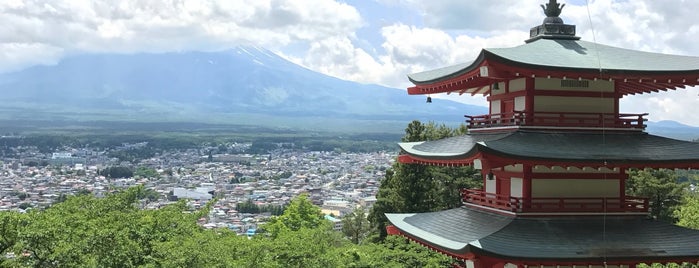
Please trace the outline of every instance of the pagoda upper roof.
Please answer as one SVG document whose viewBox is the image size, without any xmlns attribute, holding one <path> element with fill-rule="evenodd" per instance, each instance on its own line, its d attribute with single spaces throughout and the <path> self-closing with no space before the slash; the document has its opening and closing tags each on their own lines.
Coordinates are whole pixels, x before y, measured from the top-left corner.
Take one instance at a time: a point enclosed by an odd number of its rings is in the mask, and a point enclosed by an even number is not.
<svg viewBox="0 0 699 268">
<path fill-rule="evenodd" d="M 528 130 L 520 130 L 507 133 L 479 134 L 470 134 L 431 141 L 398 143 L 404 153 L 400 161 L 433 164 L 470 164 L 483 153 L 514 162 L 536 161 L 540 164 L 570 163 L 572 165 L 580 164 L 620 166 L 632 167 L 699 168 L 699 143 L 677 140 L 649 134 L 644 132 L 579 132 Z"/>
<path fill-rule="evenodd" d="M 655 53 L 621 48 L 572 39 L 541 38 L 528 43 L 510 48 L 484 48 L 473 62 L 460 64 L 408 75 L 409 80 L 417 86 L 409 89 L 409 94 L 424 94 L 456 91 L 489 85 L 495 82 L 521 77 L 549 77 L 573 79 L 609 79 L 637 83 L 628 85 L 627 88 L 637 89 L 622 93 L 633 94 L 695 85 L 699 84 L 699 57 Z M 490 70 L 485 73 L 480 69 L 486 67 Z M 487 93 L 486 90 L 477 93 Z"/>
<path fill-rule="evenodd" d="M 646 260 L 650 261 L 679 260 L 697 261 L 699 257 L 699 230 L 693 230 L 654 220 L 648 219 L 644 216 L 637 217 L 611 216 L 584 216 L 541 218 L 526 218 L 495 214 L 467 207 L 453 209 L 438 212 L 411 214 L 386 214 L 389 221 L 404 234 L 422 243 L 456 256 L 464 256 L 469 253 L 491 256 L 506 259 L 541 261 L 593 262 L 598 261 L 631 261 Z"/>
</svg>

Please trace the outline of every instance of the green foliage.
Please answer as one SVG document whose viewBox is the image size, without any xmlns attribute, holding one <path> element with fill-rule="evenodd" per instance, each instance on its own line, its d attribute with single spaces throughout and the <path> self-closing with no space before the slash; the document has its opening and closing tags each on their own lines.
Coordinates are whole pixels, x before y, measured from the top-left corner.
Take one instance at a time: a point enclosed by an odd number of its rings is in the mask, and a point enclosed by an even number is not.
<svg viewBox="0 0 699 268">
<path fill-rule="evenodd" d="M 249 239 L 224 229 L 206 230 L 197 225 L 197 219 L 207 214 L 212 202 L 202 210 L 189 213 L 185 202 L 178 202 L 156 210 L 141 210 L 134 205 L 147 193 L 142 187 L 135 187 L 100 199 L 90 195 L 69 196 L 65 201 L 43 210 L 22 214 L 14 212 L 0 212 L 0 254 L 12 252 L 18 257 L 12 259 L 0 258 L 0 267 L 443 267 L 449 264 L 449 258 L 400 237 L 391 237 L 381 244 L 365 243 L 357 245 L 351 243 L 338 232 L 332 231 L 320 213 L 319 208 L 312 205 L 305 196 L 294 199 L 289 211 L 277 218 L 284 231 L 272 236 L 262 234 Z"/>
<path fill-rule="evenodd" d="M 32 205 L 30 203 L 24 202 L 20 204 L 19 203 L 18 208 L 25 210 L 32 207 Z"/>
<path fill-rule="evenodd" d="M 133 170 L 133 176 L 137 176 L 143 178 L 155 178 L 159 177 L 159 175 L 157 171 L 155 169 L 147 167 L 139 166 L 139 168 L 138 166 L 134 172 Z"/>
<path fill-rule="evenodd" d="M 387 170 L 385 177 L 382 181 L 376 196 L 377 201 L 370 212 L 369 219 L 376 228 L 382 239 L 386 235 L 385 227 L 388 221 L 383 213 L 414 213 L 436 211 L 461 206 L 460 188 L 482 188 L 482 181 L 473 168 L 469 167 L 439 167 L 409 164 L 403 164 L 396 162 L 391 170 Z M 433 123 L 423 124 L 417 120 L 410 123 L 406 129 L 402 141 L 409 142 L 444 139 L 451 136 L 464 134 L 465 128 L 453 130 L 442 124 L 438 126 Z"/>
<path fill-rule="evenodd" d="M 152 253 L 155 245 L 181 235 L 189 235 L 200 229 L 195 223 L 200 214 L 185 214 L 186 204 L 179 203 L 157 210 L 141 210 L 133 206 L 144 192 L 142 187 L 136 187 L 102 198 L 97 198 L 91 195 L 81 195 L 69 197 L 64 202 L 56 204 L 45 210 L 28 213 L 26 224 L 22 226 L 17 239 L 16 247 L 30 254 L 18 258 L 18 262 L 40 267 L 133 267 L 145 264 Z"/>
<path fill-rule="evenodd" d="M 143 147 L 124 150 L 117 150 L 109 152 L 107 156 L 119 159 L 121 161 L 125 161 L 135 163 L 136 161 L 153 157 L 157 151 L 155 148 L 163 148 L 161 147 L 154 147 L 151 145 Z"/>
<path fill-rule="evenodd" d="M 674 171 L 666 169 L 644 169 L 642 170 L 630 170 L 628 179 L 626 185 L 626 194 L 629 195 L 649 198 L 650 214 L 655 219 L 672 222 L 676 220 L 673 216 L 673 212 L 684 196 L 688 183 L 679 183 L 677 175 Z"/>
<path fill-rule="evenodd" d="M 122 166 L 115 166 L 113 167 L 108 167 L 104 169 L 99 171 L 99 174 L 106 177 L 111 178 L 128 178 L 133 177 L 134 173 L 133 172 L 130 168 Z"/>
<path fill-rule="evenodd" d="M 655 263 L 649 265 L 644 263 L 641 263 L 636 266 L 639 268 L 695 268 L 699 267 L 699 265 L 690 263 L 669 263 L 665 264 Z"/>
<path fill-rule="evenodd" d="M 297 231 L 303 228 L 308 229 L 318 228 L 321 226 L 329 226 L 322 213 L 319 207 L 313 205 L 309 199 L 307 194 L 302 194 L 292 200 L 281 216 L 277 216 L 272 218 L 269 223 L 264 226 L 264 229 L 270 233 L 272 237 L 276 237 L 282 233 L 286 233 L 290 231 Z"/>
<path fill-rule="evenodd" d="M 342 231 L 345 236 L 349 238 L 352 243 L 359 244 L 367 237 L 371 230 L 370 222 L 368 221 L 367 216 L 365 210 L 361 207 L 357 207 L 350 213 L 344 216 L 342 219 L 343 226 L 342 227 Z"/>
<path fill-rule="evenodd" d="M 685 196 L 682 203 L 674 212 L 674 217 L 678 219 L 677 224 L 685 227 L 699 230 L 699 194 L 694 194 Z"/>
<path fill-rule="evenodd" d="M 18 241 L 19 234 L 23 224 L 25 223 L 27 218 L 25 214 L 21 214 L 17 212 L 0 212 L 0 267 L 10 266 L 3 263 L 8 260 L 4 257 L 6 253 L 11 252 L 16 245 Z"/>
<path fill-rule="evenodd" d="M 286 207 L 279 205 L 270 205 L 260 206 L 256 204 L 250 199 L 245 202 L 241 203 L 237 203 L 236 208 L 238 212 L 243 213 L 249 213 L 256 214 L 268 212 L 272 215 L 277 216 L 282 215 Z"/>
</svg>

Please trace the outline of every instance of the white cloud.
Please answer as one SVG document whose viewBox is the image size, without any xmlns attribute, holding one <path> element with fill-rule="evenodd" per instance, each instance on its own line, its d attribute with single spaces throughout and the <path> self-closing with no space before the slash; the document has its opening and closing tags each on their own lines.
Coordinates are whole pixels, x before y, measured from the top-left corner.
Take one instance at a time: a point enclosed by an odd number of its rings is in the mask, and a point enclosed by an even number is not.
<svg viewBox="0 0 699 268">
<path fill-rule="evenodd" d="M 35 64 L 52 64 L 67 54 L 91 52 L 156 52 L 190 50 L 218 50 L 241 44 L 253 44 L 277 51 L 285 51 L 286 57 L 311 69 L 345 79 L 402 88 L 410 86 L 406 74 L 472 60 L 484 47 L 510 47 L 523 44 L 531 27 L 541 23 L 544 17 L 539 5 L 547 1 L 485 0 L 374 0 L 387 6 L 385 12 L 393 10 L 416 10 L 414 14 L 400 22 L 388 21 L 381 25 L 370 25 L 354 6 L 331 0 L 240 0 L 232 1 L 200 0 L 128 0 L 124 1 L 96 0 L 7 0 L 0 3 L 0 72 L 17 69 Z M 633 1 L 589 0 L 589 9 L 598 43 L 633 49 L 676 54 L 699 55 L 699 46 L 695 45 L 699 27 L 693 11 L 699 10 L 699 1 L 673 0 L 662 1 L 646 0 Z M 622 100 L 622 112 L 650 112 L 652 120 L 670 119 L 699 126 L 699 115 L 675 107 L 694 107 L 697 102 L 697 88 L 687 88 L 674 93 L 660 93 L 629 97 Z M 567 1 L 562 16 L 566 23 L 577 24 L 579 37 L 593 42 L 592 30 L 585 1 Z M 483 97 L 441 95 L 459 101 L 484 105 Z M 378 41 L 359 35 L 369 31 Z"/>
<path fill-rule="evenodd" d="M 370 80 L 359 80 L 404 88 L 409 86 L 405 74 L 472 60 L 483 47 L 509 47 L 519 45 L 528 37 L 528 29 L 540 23 L 545 18 L 539 6 L 527 1 L 473 1 L 441 0 L 436 1 L 408 1 L 409 4 L 422 10 L 425 23 L 429 28 L 418 28 L 406 25 L 393 25 L 382 28 L 384 53 L 377 58 L 373 68 L 357 68 L 361 72 L 376 72 L 375 64 L 380 64 L 383 70 L 390 70 L 380 81 Z M 562 15 L 566 23 L 577 25 L 579 35 L 585 40 L 631 49 L 674 54 L 699 55 L 699 46 L 695 45 L 699 26 L 693 18 L 692 10 L 699 10 L 699 1 L 690 2 L 681 0 L 661 1 L 621 1 L 600 0 L 590 1 L 589 12 L 586 6 L 567 4 Z M 651 121 L 672 120 L 699 126 L 699 115 L 686 108 L 695 106 L 698 100 L 696 87 L 673 91 L 624 97 L 621 103 L 622 112 L 640 113 L 649 112 Z M 483 98 L 453 95 L 439 95 L 445 98 L 472 104 L 485 105 Z M 341 73 L 330 73 L 340 77 L 350 77 Z M 453 29 L 460 29 L 461 34 L 453 34 Z M 368 77 L 355 74 L 351 77 Z M 592 33 L 593 27 L 595 32 L 594 39 Z"/>
<path fill-rule="evenodd" d="M 110 1 L 66 0 L 46 1 L 37 0 L 33 1 L 3 1 L 0 5 L 0 23 L 3 29 L 0 33 L 0 46 L 37 47 L 56 48 L 49 51 L 69 53 L 100 52 L 158 52 L 184 50 L 214 50 L 228 48 L 237 44 L 254 44 L 276 49 L 295 42 L 307 42 L 342 35 L 351 35 L 361 24 L 361 17 L 354 7 L 331 0 L 301 0 L 293 1 L 271 0 L 205 1 L 193 0 L 171 1 L 164 0 L 146 1 L 135 0 L 127 1 Z M 0 51 L 0 59 L 15 57 L 14 51 Z M 35 59 L 32 63 L 43 63 Z M 7 67 L 1 71 L 13 68 Z"/>
<path fill-rule="evenodd" d="M 0 70 L 11 71 L 15 71 L 38 64 L 49 65 L 57 63 L 60 59 L 63 53 L 63 49 L 58 47 L 52 47 L 52 46 L 39 43 L 0 43 Z"/>
</svg>

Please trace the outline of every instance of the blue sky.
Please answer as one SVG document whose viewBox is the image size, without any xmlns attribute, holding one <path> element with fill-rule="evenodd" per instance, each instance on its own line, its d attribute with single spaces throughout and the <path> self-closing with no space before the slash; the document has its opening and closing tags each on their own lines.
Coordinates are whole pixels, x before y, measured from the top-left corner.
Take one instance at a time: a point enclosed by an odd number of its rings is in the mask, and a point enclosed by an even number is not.
<svg viewBox="0 0 699 268">
<path fill-rule="evenodd" d="M 485 47 L 509 47 L 523 44 L 530 27 L 540 24 L 544 17 L 540 5 L 548 0 L 233 0 L 123 0 L 6 0 L 0 3 L 0 72 L 8 72 L 39 64 L 54 64 L 67 56 L 88 53 L 120 53 L 224 50 L 240 45 L 254 45 L 266 48 L 310 69 L 347 80 L 379 84 L 401 89 L 410 86 L 405 76 L 409 73 L 470 61 Z M 699 35 L 699 21 L 694 13 L 699 9 L 699 1 L 675 0 L 560 0 L 566 5 L 561 16 L 566 23 L 577 25 L 577 34 L 587 41 L 596 41 L 603 44 L 653 52 L 699 56 L 699 47 L 695 44 Z M 651 121 L 672 120 L 699 126 L 699 114 L 688 108 L 699 104 L 699 91 L 696 87 L 664 93 L 648 94 L 622 99 L 621 112 L 636 113 L 649 112 Z M 456 96 L 453 100 L 485 106 L 484 97 Z"/>
</svg>

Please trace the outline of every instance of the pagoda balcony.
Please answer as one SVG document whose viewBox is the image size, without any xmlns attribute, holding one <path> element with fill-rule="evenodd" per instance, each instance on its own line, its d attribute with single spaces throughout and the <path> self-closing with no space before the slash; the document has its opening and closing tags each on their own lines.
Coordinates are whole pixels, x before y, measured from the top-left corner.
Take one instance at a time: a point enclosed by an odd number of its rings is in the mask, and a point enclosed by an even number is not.
<svg viewBox="0 0 699 268">
<path fill-rule="evenodd" d="M 573 198 L 523 198 L 487 193 L 481 190 L 467 189 L 461 189 L 462 201 L 465 204 L 473 204 L 516 213 L 648 213 L 649 203 L 647 198 L 625 196 L 622 198 L 607 198 L 597 197 L 581 198 L 577 197 Z"/>
<path fill-rule="evenodd" d="M 528 127 L 551 127 L 574 128 L 608 128 L 631 129 L 638 129 L 642 130 L 646 127 L 645 123 L 647 119 L 643 117 L 649 114 L 646 113 L 642 114 L 624 114 L 602 113 L 571 113 L 537 112 L 531 113 L 516 111 L 509 113 L 492 114 L 473 116 L 465 115 L 467 124 L 469 129 L 479 129 L 483 128 L 523 126 Z"/>
</svg>

